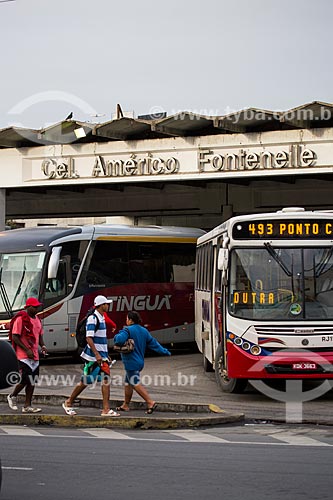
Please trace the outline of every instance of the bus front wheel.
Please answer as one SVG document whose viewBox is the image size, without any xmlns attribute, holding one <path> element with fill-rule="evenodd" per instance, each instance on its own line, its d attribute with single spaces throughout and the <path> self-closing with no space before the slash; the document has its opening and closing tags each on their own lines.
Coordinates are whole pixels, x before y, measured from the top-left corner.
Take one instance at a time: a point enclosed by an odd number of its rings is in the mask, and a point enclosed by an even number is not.
<svg viewBox="0 0 333 500">
<path fill-rule="evenodd" d="M 223 356 L 222 344 L 219 344 L 216 352 L 215 363 L 215 374 L 216 380 L 218 384 L 221 388 L 223 392 L 230 393 L 242 393 L 245 389 L 247 385 L 247 379 L 242 379 L 228 378 L 225 370 Z"/>
</svg>

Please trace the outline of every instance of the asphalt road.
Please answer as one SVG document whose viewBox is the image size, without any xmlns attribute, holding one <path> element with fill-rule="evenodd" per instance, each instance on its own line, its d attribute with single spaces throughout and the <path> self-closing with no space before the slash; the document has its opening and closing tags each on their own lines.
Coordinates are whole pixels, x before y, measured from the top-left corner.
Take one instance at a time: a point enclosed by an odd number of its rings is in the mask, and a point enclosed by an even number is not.
<svg viewBox="0 0 333 500">
<path fill-rule="evenodd" d="M 118 433 L 109 429 L 65 429 L 13 427 L 0 428 L 0 448 L 2 456 L 4 477 L 1 500 L 46 500 L 85 500 L 99 498 L 149 500 L 157 497 L 161 500 L 184 500 L 196 498 L 215 499 L 219 498 L 257 500 L 315 499 L 326 500 L 331 498 L 333 483 L 331 464 L 333 439 L 331 429 L 315 428 L 309 433 L 309 427 L 267 426 L 226 427 L 199 431 L 130 431 Z"/>
<path fill-rule="evenodd" d="M 331 411 L 333 399 L 333 390 L 328 390 L 327 383 L 318 390 L 310 383 L 290 388 L 287 395 L 284 383 L 276 384 L 273 388 L 276 392 L 266 387 L 264 394 L 255 389 L 249 384 L 244 394 L 231 394 L 223 393 L 216 384 L 214 373 L 207 373 L 203 371 L 201 354 L 197 353 L 174 351 L 171 357 L 152 356 L 146 358 L 143 380 L 152 396 L 156 401 L 201 404 L 215 404 L 227 411 L 239 413 L 244 413 L 247 420 L 285 420 L 289 415 L 289 422 L 295 416 L 297 422 L 327 423 L 333 425 L 333 412 Z M 36 393 L 68 395 L 80 377 L 81 367 L 80 363 L 73 364 L 70 358 L 55 358 L 42 362 L 41 367 L 41 385 L 36 388 Z M 119 359 L 112 370 L 113 382 L 111 389 L 111 399 L 121 399 L 123 394 L 123 366 Z M 100 387 L 88 388 L 82 395 L 88 397 L 100 397 Z M 294 400 L 299 403 L 292 404 Z M 288 397 L 290 401 L 286 404 Z"/>
</svg>

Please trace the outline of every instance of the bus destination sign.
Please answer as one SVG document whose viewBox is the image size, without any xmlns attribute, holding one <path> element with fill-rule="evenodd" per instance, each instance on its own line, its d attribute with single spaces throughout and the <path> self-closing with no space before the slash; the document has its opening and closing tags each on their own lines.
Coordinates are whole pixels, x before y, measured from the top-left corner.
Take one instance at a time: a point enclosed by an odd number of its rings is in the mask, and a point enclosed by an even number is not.
<svg viewBox="0 0 333 500">
<path fill-rule="evenodd" d="M 332 220 L 328 219 L 288 219 L 250 220 L 235 223 L 232 229 L 232 237 L 236 240 L 273 239 L 281 239 L 279 240 L 292 239 L 300 240 L 303 239 L 324 239 L 333 240 L 333 216 Z"/>
</svg>

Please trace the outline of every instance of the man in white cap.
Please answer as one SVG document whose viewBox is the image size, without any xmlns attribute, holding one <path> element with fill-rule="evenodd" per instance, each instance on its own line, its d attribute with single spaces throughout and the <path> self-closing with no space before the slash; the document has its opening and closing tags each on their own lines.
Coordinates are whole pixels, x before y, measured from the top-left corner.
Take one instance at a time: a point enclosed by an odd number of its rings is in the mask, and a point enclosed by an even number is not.
<svg viewBox="0 0 333 500">
<path fill-rule="evenodd" d="M 86 327 L 86 336 L 87 344 L 81 355 L 85 362 L 82 375 L 81 380 L 74 389 L 71 395 L 62 405 L 67 415 L 76 415 L 73 405 L 75 400 L 89 384 L 92 384 L 97 381 L 101 382 L 101 386 L 103 405 L 101 416 L 105 416 L 112 417 L 120 415 L 109 407 L 110 391 L 109 361 L 107 341 L 107 332 L 104 314 L 108 311 L 109 305 L 112 301 L 101 295 L 97 295 L 94 300 L 95 311 L 87 318 Z"/>
</svg>

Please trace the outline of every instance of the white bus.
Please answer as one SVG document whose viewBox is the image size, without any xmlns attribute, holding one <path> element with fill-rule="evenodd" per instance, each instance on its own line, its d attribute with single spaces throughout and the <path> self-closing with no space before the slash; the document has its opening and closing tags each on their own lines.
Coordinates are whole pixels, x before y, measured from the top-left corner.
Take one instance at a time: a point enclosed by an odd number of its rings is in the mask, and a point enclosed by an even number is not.
<svg viewBox="0 0 333 500">
<path fill-rule="evenodd" d="M 218 383 L 225 392 L 243 392 L 249 379 L 325 379 L 333 377 L 333 212 L 313 212 L 298 208 L 285 208 L 275 213 L 257 214 L 233 217 L 198 239 L 195 294 L 196 342 L 203 355 L 204 366 L 207 371 L 214 369 Z"/>
<path fill-rule="evenodd" d="M 109 317 L 120 327 L 124 326 L 128 310 L 137 310 L 142 317 L 143 323 L 161 343 L 194 342 L 194 285 L 196 240 L 205 232 L 199 229 L 154 226 L 148 227 L 117 225 L 96 225 L 91 226 L 60 228 L 51 226 L 7 231 L 0 233 L 0 339 L 7 339 L 10 316 L 24 307 L 27 297 L 36 297 L 44 304 L 40 316 L 43 322 L 45 342 L 49 352 L 74 353 L 77 349 L 75 333 L 77 323 L 92 305 L 95 296 L 101 293 L 114 301 L 110 304 Z"/>
</svg>

